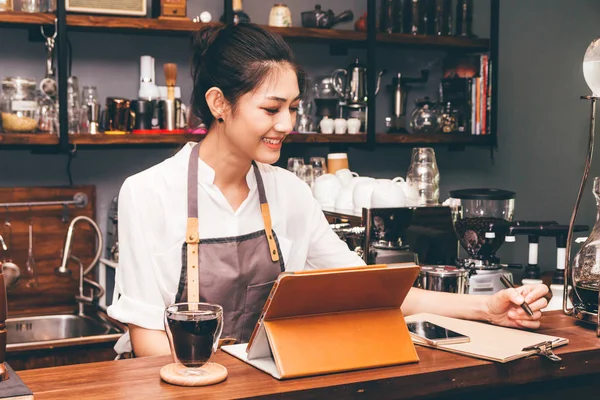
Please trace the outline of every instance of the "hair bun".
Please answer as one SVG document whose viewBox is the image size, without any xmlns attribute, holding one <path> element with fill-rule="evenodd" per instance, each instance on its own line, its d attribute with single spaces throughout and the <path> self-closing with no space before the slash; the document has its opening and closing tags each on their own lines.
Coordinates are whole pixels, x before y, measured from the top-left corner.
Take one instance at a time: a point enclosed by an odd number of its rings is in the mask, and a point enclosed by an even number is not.
<svg viewBox="0 0 600 400">
<path fill-rule="evenodd" d="M 225 26 L 220 24 L 218 25 L 211 25 L 203 27 L 195 33 L 193 40 L 192 46 L 194 55 L 194 58 L 204 58 L 207 52 L 216 39 L 219 33 Z"/>
</svg>

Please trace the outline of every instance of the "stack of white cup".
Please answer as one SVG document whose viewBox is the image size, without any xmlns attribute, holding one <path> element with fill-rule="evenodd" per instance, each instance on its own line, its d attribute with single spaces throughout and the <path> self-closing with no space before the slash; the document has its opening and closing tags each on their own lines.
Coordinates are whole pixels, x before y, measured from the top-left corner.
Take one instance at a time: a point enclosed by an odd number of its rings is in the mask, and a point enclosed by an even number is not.
<svg viewBox="0 0 600 400">
<path fill-rule="evenodd" d="M 418 205 L 418 196 L 415 189 L 401 177 L 390 179 L 377 179 L 369 177 L 362 177 L 348 169 L 342 169 L 333 174 L 325 174 L 315 180 L 313 191 L 314 196 L 323 208 L 345 213 L 361 213 L 363 208 L 392 208 Z"/>
</svg>

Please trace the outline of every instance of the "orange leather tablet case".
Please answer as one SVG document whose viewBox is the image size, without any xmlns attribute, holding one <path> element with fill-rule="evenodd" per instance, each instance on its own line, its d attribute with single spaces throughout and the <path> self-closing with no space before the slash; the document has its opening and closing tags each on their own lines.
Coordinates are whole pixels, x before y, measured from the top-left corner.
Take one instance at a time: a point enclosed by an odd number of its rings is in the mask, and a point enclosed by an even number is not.
<svg viewBox="0 0 600 400">
<path fill-rule="evenodd" d="M 282 273 L 273 288 L 248 345 L 223 346 L 223 350 L 281 379 L 417 362 L 418 357 L 405 323 L 400 307 L 419 272 L 419 266 L 412 264 L 397 266 L 376 265 L 363 267 Z M 248 354 L 240 354 L 243 346 Z"/>
</svg>

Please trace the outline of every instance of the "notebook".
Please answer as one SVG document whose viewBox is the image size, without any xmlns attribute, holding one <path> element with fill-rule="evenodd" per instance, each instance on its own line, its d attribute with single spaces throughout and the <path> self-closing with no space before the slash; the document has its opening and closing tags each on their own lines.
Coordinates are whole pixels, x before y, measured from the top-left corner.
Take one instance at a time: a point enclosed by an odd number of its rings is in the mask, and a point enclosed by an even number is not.
<svg viewBox="0 0 600 400">
<path fill-rule="evenodd" d="M 421 313 L 405 317 L 406 322 L 423 321 L 428 321 L 470 337 L 470 343 L 449 344 L 434 346 L 429 345 L 415 337 L 411 338 L 415 344 L 430 347 L 463 355 L 496 362 L 504 363 L 532 355 L 537 354 L 537 350 L 523 351 L 523 349 L 547 341 L 552 341 L 552 348 L 568 344 L 568 339 L 559 337 L 540 334 L 534 332 L 497 326 L 485 323 L 458 319 L 425 313 Z"/>
</svg>

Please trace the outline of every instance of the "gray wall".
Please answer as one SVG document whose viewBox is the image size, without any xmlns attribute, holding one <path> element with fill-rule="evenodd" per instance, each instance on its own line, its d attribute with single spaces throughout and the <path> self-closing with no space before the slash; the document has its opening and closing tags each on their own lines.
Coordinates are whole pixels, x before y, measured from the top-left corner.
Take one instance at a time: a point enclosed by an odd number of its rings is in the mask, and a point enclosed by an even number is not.
<svg viewBox="0 0 600 400">
<path fill-rule="evenodd" d="M 470 187 L 497 187 L 516 190 L 516 219 L 554 219 L 567 223 L 582 171 L 585 152 L 589 105 L 578 96 L 588 93 L 581 71 L 582 57 L 590 41 L 598 35 L 597 25 L 600 15 L 600 4 L 594 0 L 501 0 L 498 125 L 499 147 L 492 162 L 489 149 L 471 148 L 459 152 L 440 147 L 436 149 L 441 175 L 441 192 L 444 199 L 450 189 Z M 188 40 L 181 38 L 101 33 L 71 33 L 75 57 L 72 73 L 79 77 L 80 85 L 97 85 L 101 99 L 110 96 L 135 97 L 137 93 L 139 56 L 150 53 L 156 57 L 158 83 L 163 83 L 161 64 L 174 61 L 180 65 L 180 82 L 184 100 L 190 97 L 190 81 L 188 74 Z M 96 148 L 78 150 L 72 168 L 75 184 L 96 184 L 98 193 L 98 220 L 104 226 L 106 212 L 113 197 L 126 177 L 159 162 L 173 153 L 174 148 Z M 65 171 L 67 156 L 34 154 L 26 150 L 2 149 L 0 153 L 0 186 L 68 185 Z M 0 76 L 23 75 L 40 79 L 44 72 L 44 49 L 42 43 L 30 43 L 24 30 L 0 29 Z M 406 173 L 410 148 L 382 145 L 374 152 L 350 148 L 351 168 L 363 175 L 390 177 Z M 409 51 L 393 48 L 382 48 L 377 62 L 389 71 L 382 84 L 389 84 L 395 70 L 414 75 L 423 67 L 432 67 L 432 74 L 438 74 L 443 53 Z M 313 76 L 346 66 L 357 56 L 366 61 L 365 50 L 351 50 L 347 56 L 330 56 L 328 46 L 318 44 L 293 44 L 298 59 Z M 489 0 L 476 0 L 475 33 L 483 37 L 489 37 Z M 338 12 L 352 7 L 357 19 L 366 9 L 366 0 L 328 0 L 320 3 Z M 256 23 L 266 23 L 271 3 L 260 0 L 246 0 L 245 8 Z M 524 239 L 515 245 L 505 245 L 500 254 L 506 262 L 526 262 L 527 253 Z M 194 16 L 204 9 L 211 10 L 214 19 L 221 15 L 221 1 L 196 0 L 190 4 L 189 15 Z M 595 208 L 589 184 L 582 207 L 580 223 L 594 224 Z M 289 145 L 284 150 L 283 159 L 291 155 L 325 155 L 328 150 L 326 146 L 305 148 Z M 551 240 L 542 240 L 540 261 L 546 270 L 554 267 L 555 247 Z M 378 128 L 383 131 L 383 119 L 388 113 L 389 95 L 383 90 L 377 100 Z M 311 8 L 300 0 L 287 1 L 294 14 L 294 25 L 300 26 L 299 12 Z M 431 85 L 412 92 L 410 101 L 418 96 L 435 95 L 435 83 L 432 77 Z M 599 174 L 596 166 L 590 176 Z M 351 23 L 340 28 L 352 28 Z"/>
</svg>

